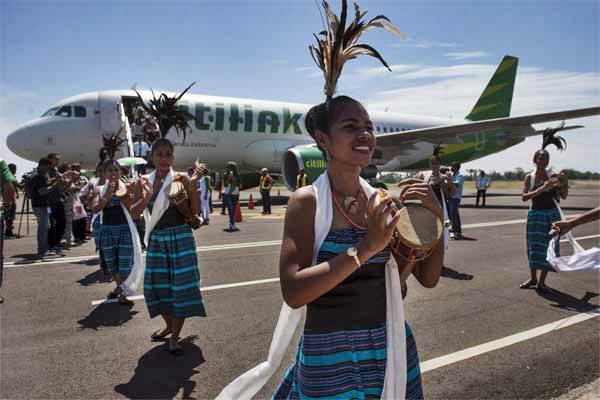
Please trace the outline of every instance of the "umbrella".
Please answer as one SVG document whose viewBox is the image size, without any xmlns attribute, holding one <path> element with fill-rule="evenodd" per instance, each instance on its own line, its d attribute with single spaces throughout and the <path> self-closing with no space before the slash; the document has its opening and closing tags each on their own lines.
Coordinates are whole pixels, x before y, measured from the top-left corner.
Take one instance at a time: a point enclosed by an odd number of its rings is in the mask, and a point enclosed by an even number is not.
<svg viewBox="0 0 600 400">
<path fill-rule="evenodd" d="M 138 165 L 143 165 L 147 164 L 147 161 L 142 158 L 138 157 L 124 157 L 126 158 L 121 158 L 116 161 L 122 166 L 125 167 L 130 167 Z"/>
</svg>

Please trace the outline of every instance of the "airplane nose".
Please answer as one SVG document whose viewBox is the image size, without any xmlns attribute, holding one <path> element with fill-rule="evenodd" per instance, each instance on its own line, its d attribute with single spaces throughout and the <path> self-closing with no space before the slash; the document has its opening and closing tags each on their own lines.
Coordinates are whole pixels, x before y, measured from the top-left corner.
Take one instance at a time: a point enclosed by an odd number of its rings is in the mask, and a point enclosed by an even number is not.
<svg viewBox="0 0 600 400">
<path fill-rule="evenodd" d="M 7 135 L 6 142 L 8 149 L 13 153 L 21 157 L 32 161 L 35 157 L 33 153 L 35 140 L 33 140 L 32 133 L 32 127 L 27 124 L 18 128 L 12 132 Z"/>
</svg>

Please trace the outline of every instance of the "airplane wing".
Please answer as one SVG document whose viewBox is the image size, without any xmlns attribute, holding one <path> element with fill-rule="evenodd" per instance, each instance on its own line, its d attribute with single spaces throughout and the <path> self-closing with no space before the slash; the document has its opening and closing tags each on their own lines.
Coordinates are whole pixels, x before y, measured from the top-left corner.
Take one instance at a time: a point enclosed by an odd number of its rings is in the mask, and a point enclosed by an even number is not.
<svg viewBox="0 0 600 400">
<path fill-rule="evenodd" d="M 493 119 L 454 125 L 450 125 L 377 135 L 377 140 L 378 146 L 396 146 L 400 144 L 411 143 L 422 141 L 437 143 L 451 144 L 459 140 L 458 136 L 496 130 L 504 130 L 509 131 L 512 135 L 524 137 L 542 133 L 532 128 L 531 125 L 540 123 L 586 117 L 600 115 L 600 107 L 589 108 L 570 110 L 541 114 L 530 115 L 517 117 L 509 117 Z M 561 130 L 575 129 L 580 126 L 565 127 Z"/>
</svg>

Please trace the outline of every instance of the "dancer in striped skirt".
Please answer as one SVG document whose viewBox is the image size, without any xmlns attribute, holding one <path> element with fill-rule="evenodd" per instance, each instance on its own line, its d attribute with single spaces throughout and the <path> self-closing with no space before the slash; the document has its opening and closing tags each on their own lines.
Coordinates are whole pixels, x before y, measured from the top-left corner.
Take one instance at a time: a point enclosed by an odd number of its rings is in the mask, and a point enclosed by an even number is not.
<svg viewBox="0 0 600 400">
<path fill-rule="evenodd" d="M 284 301 L 267 360 L 235 380 L 221 391 L 218 400 L 250 399 L 277 368 L 301 318 L 300 308 L 306 308 L 305 324 L 296 359 L 274 395 L 274 399 L 363 399 L 370 398 L 419 399 L 423 397 L 416 344 L 411 330 L 405 322 L 401 288 L 410 271 L 422 286 L 434 287 L 440 279 L 445 244 L 440 240 L 426 259 L 410 264 L 401 261 L 396 266 L 388 248 L 401 213 L 392 214 L 401 204 L 399 200 L 380 193 L 359 177 L 362 169 L 370 165 L 376 143 L 373 124 L 363 105 L 348 96 L 334 96 L 338 79 L 345 61 L 362 54 L 374 56 L 387 66 L 378 52 L 358 50 L 371 47 L 363 44 L 354 46 L 362 33 L 372 28 L 381 27 L 399 33 L 386 17 L 380 15 L 368 21 L 357 5 L 354 13 L 348 12 L 347 1 L 343 1 L 340 17 L 335 16 L 327 2 L 323 1 L 327 31 L 318 36 L 316 45 L 310 46 L 311 54 L 324 75 L 326 101 L 310 109 L 305 117 L 305 126 L 326 161 L 326 170 L 312 185 L 299 188 L 293 193 L 287 205 L 279 266 L 281 288 Z M 438 218 L 443 219 L 443 211 L 430 185 L 420 182 L 402 191 L 402 199 L 417 199 Z M 355 18 L 346 25 L 346 17 L 353 14 Z"/>
<path fill-rule="evenodd" d="M 306 118 L 306 128 L 314 138 L 328 161 L 326 175 L 330 183 L 333 208 L 332 222 L 328 233 L 320 247 L 314 265 L 312 259 L 315 225 L 321 223 L 315 218 L 316 203 L 325 200 L 316 196 L 312 186 L 298 189 L 291 198 L 287 207 L 280 267 L 281 284 L 284 299 L 293 308 L 307 306 L 305 326 L 295 363 L 289 370 L 274 396 L 275 399 L 312 398 L 379 398 L 382 394 L 386 373 L 388 336 L 386 322 L 386 265 L 391 255 L 387 248 L 399 214 L 388 224 L 388 218 L 392 211 L 391 196 L 375 207 L 375 194 L 368 199 L 359 182 L 360 169 L 369 164 L 376 141 L 369 115 L 360 103 L 346 96 L 339 96 L 310 110 Z M 410 327 L 406 323 L 406 399 L 419 399 L 423 397 L 416 343 Z M 431 256 L 415 266 L 413 274 L 424 287 L 436 286 L 440 274 L 444 250 L 441 240 Z M 431 188 L 424 183 L 403 192 L 403 199 L 416 198 L 441 218 L 442 210 Z"/>
<path fill-rule="evenodd" d="M 159 315 L 165 320 L 165 328 L 150 335 L 153 341 L 165 340 L 169 336 L 169 349 L 173 354 L 178 355 L 184 352 L 179 344 L 180 333 L 186 318 L 196 316 L 206 317 L 204 305 L 200 290 L 200 277 L 196 253 L 196 246 L 192 231 L 186 218 L 168 198 L 171 182 L 180 182 L 186 191 L 192 215 L 198 215 L 200 211 L 199 199 L 196 193 L 197 183 L 203 172 L 197 167 L 190 179 L 185 173 L 175 172 L 171 169 L 174 161 L 174 146 L 166 139 L 159 139 L 152 146 L 152 160 L 156 170 L 148 176 L 142 177 L 136 187 L 134 204 L 132 208 L 134 215 L 139 215 L 145 208 L 147 251 L 144 278 L 144 295 L 151 319 Z"/>
<path fill-rule="evenodd" d="M 120 286 L 128 277 L 133 265 L 133 254 L 134 248 L 130 230 L 125 214 L 131 205 L 131 194 L 128 190 L 123 193 L 118 192 L 120 185 L 125 186 L 121 181 L 121 167 L 115 160 L 108 160 L 103 163 L 106 180 L 105 185 L 97 188 L 92 201 L 92 212 L 100 214 L 96 219 L 100 221 L 100 226 L 98 236 L 98 244 L 106 269 L 116 284 L 116 288 L 108 294 L 108 298 L 118 298 L 120 304 L 133 306 L 133 302 L 124 295 Z"/>
<path fill-rule="evenodd" d="M 550 144 L 555 145 L 559 150 L 563 150 L 565 146 L 564 139 L 554 134 L 560 129 L 547 129 L 543 135 L 543 147 L 534 154 L 533 162 L 536 166 L 536 170 L 532 174 L 525 176 L 522 200 L 527 201 L 531 200 L 531 207 L 528 213 L 527 220 L 526 235 L 530 275 L 529 279 L 520 284 L 520 288 L 525 289 L 536 286 L 541 291 L 549 290 L 545 283 L 548 272 L 555 272 L 551 265 L 546 260 L 549 243 L 551 238 L 550 233 L 553 223 L 561 220 L 558 202 L 562 199 L 566 199 L 568 191 L 567 175 L 559 174 L 549 174 L 546 169 L 549 163 L 550 156 L 545 148 Z M 556 255 L 560 256 L 558 243 L 557 242 Z M 541 270 L 539 282 L 537 278 L 537 270 Z"/>
</svg>

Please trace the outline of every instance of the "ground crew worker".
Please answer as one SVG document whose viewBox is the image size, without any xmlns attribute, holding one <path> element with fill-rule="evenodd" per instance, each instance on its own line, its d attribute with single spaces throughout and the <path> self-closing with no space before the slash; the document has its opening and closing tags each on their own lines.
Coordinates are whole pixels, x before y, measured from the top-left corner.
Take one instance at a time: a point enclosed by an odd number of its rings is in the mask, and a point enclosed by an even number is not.
<svg viewBox="0 0 600 400">
<path fill-rule="evenodd" d="M 2 283 L 3 261 L 3 234 L 4 236 L 3 215 L 2 203 L 5 199 L 7 203 L 11 201 L 15 190 L 14 187 L 16 180 L 8 168 L 8 167 L 4 161 L 0 159 L 0 287 Z M 4 299 L 0 296 L 0 305 Z"/>
<path fill-rule="evenodd" d="M 303 168 L 299 170 L 299 173 L 297 177 L 296 184 L 296 189 L 303 187 L 308 185 L 308 178 L 306 174 L 304 169 Z"/>
<path fill-rule="evenodd" d="M 263 210 L 262 214 L 271 214 L 271 198 L 270 193 L 273 183 L 272 177 L 268 174 L 268 170 L 264 167 L 261 171 L 261 175 L 259 183 L 260 192 L 262 200 Z"/>
<path fill-rule="evenodd" d="M 202 216 L 204 221 L 203 224 L 208 226 L 210 218 L 210 202 L 211 186 L 211 182 L 210 173 L 208 169 L 204 169 L 204 175 L 200 179 L 198 184 L 199 186 L 200 201 L 201 207 Z"/>
</svg>

